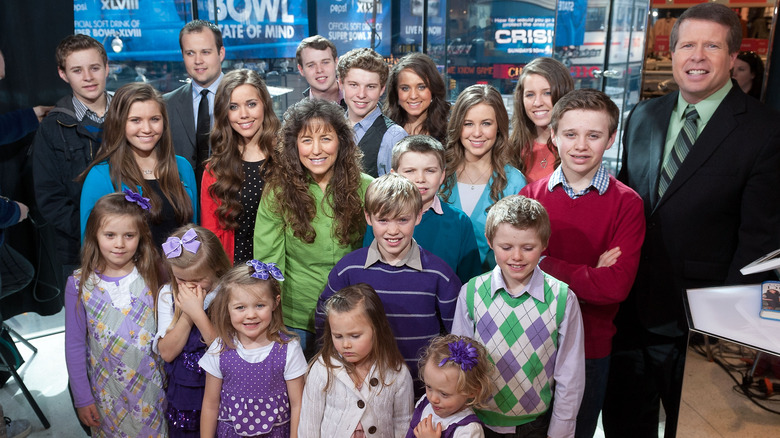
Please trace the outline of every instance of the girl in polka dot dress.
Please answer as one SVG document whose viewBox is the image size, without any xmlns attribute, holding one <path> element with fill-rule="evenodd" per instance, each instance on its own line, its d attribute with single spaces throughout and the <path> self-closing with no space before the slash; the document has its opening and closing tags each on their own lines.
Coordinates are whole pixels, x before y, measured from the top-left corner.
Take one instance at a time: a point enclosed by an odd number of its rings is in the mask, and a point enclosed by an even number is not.
<svg viewBox="0 0 780 438">
<path fill-rule="evenodd" d="M 280 305 L 281 290 L 279 282 L 285 279 L 275 264 L 251 260 L 230 270 L 220 281 L 220 292 L 212 303 L 210 316 L 218 336 L 198 364 L 207 372 L 205 391 L 201 415 L 201 436 L 234 437 L 238 436 L 297 437 L 304 377 L 307 365 L 298 341 L 285 330 Z"/>
<path fill-rule="evenodd" d="M 323 347 L 312 362 L 305 386 L 300 428 L 300 436 L 308 438 L 329 438 L 333 437 L 354 438 L 392 438 L 405 436 L 411 417 L 413 402 L 413 388 L 411 376 L 403 357 L 399 351 L 385 314 L 385 310 L 379 297 L 372 287 L 364 283 L 344 287 L 327 300 L 325 306 L 326 320 L 323 337 Z"/>
<path fill-rule="evenodd" d="M 280 123 L 273 110 L 271 97 L 264 82 L 256 72 L 246 69 L 238 69 L 225 74 L 216 93 L 214 109 L 214 126 L 210 138 L 212 154 L 206 165 L 201 183 L 200 196 L 202 205 L 201 224 L 216 234 L 222 243 L 231 262 L 238 265 L 252 258 L 254 229 L 257 209 L 265 186 L 265 178 Z"/>
</svg>

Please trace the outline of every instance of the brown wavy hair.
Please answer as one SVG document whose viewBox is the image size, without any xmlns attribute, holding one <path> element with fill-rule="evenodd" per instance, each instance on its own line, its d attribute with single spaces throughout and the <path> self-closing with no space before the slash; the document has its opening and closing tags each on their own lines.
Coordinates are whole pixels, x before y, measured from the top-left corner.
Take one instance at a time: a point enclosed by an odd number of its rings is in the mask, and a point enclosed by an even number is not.
<svg viewBox="0 0 780 438">
<path fill-rule="evenodd" d="M 152 293 L 156 308 L 157 296 L 159 289 L 159 254 L 153 242 L 147 219 L 148 212 L 135 203 L 126 200 L 124 193 L 111 193 L 100 198 L 95 204 L 87 220 L 81 252 L 81 262 L 79 278 L 78 294 L 80 300 L 84 288 L 94 273 L 104 271 L 105 263 L 98 242 L 98 234 L 108 216 L 127 216 L 132 217 L 139 234 L 138 245 L 133 260 L 134 265 Z"/>
<path fill-rule="evenodd" d="M 563 96 L 574 89 L 574 83 L 569 70 L 564 64 L 552 58 L 542 57 L 535 59 L 524 67 L 519 77 L 514 93 L 514 111 L 512 121 L 513 130 L 507 150 L 507 161 L 524 174 L 526 173 L 525 163 L 531 156 L 533 149 L 533 144 L 536 137 L 536 126 L 526 113 L 523 100 L 524 92 L 524 80 L 531 75 L 538 75 L 544 78 L 550 85 L 551 101 L 553 105 Z M 557 148 L 548 140 L 547 147 L 555 158 L 554 168 L 560 164 Z"/>
<path fill-rule="evenodd" d="M 320 99 L 304 99 L 289 108 L 285 114 L 279 141 L 274 152 L 274 165 L 270 170 L 267 188 L 275 194 L 276 202 L 274 212 L 284 219 L 285 225 L 291 227 L 295 237 L 309 244 L 314 242 L 316 233 L 311 224 L 316 214 L 318 207 L 308 187 L 312 180 L 308 171 L 300 161 L 297 144 L 299 134 L 327 129 L 333 129 L 338 139 L 338 154 L 335 161 L 333 175 L 324 193 L 324 202 L 327 202 L 333 212 L 335 224 L 333 235 L 343 247 L 349 245 L 357 241 L 365 230 L 365 219 L 360 191 L 361 181 L 361 165 L 362 153 L 355 143 L 353 131 L 344 115 L 344 111 L 338 104 Z"/>
<path fill-rule="evenodd" d="M 408 122 L 408 115 L 398 102 L 398 82 L 400 73 L 404 70 L 409 70 L 421 78 L 431 93 L 432 97 L 431 103 L 426 112 L 426 118 L 422 123 L 422 131 L 418 134 L 427 134 L 442 142 L 446 141 L 447 129 L 447 119 L 449 115 L 450 105 L 446 100 L 446 89 L 444 81 L 433 60 L 427 55 L 420 53 L 410 53 L 402 58 L 392 69 L 388 78 L 387 93 L 387 99 L 383 109 L 383 114 L 402 127 Z"/>
<path fill-rule="evenodd" d="M 432 339 L 420 358 L 418 364 L 420 381 L 424 382 L 424 372 L 426 364 L 430 363 L 439 368 L 451 368 L 457 370 L 458 374 L 456 387 L 459 393 L 472 397 L 468 399 L 466 406 L 479 409 L 485 408 L 484 402 L 490 399 L 493 393 L 494 385 L 491 376 L 495 366 L 490 362 L 488 354 L 484 346 L 475 340 L 468 337 L 450 334 Z M 464 371 L 461 365 L 452 360 L 446 360 L 453 356 L 449 344 L 458 342 L 463 341 L 476 349 L 477 354 L 476 363 L 468 371 Z"/>
<path fill-rule="evenodd" d="M 281 287 L 279 282 L 271 276 L 266 280 L 250 277 L 255 271 L 252 266 L 242 263 L 229 270 L 220 280 L 219 285 L 220 290 L 209 307 L 209 316 L 212 322 L 217 336 L 222 342 L 222 352 L 226 349 L 236 349 L 237 345 L 234 341 L 237 335 L 237 331 L 232 324 L 229 312 L 229 305 L 233 292 L 239 288 L 252 293 L 257 297 L 263 294 L 270 293 L 277 307 L 272 311 L 271 321 L 266 333 L 267 338 L 273 342 L 286 343 L 296 336 L 287 330 L 284 324 L 280 299 L 281 295 Z"/>
<path fill-rule="evenodd" d="M 212 155 L 207 161 L 207 171 L 215 178 L 215 182 L 207 188 L 207 193 L 218 205 L 216 213 L 220 226 L 225 229 L 238 229 L 238 217 L 243 213 L 239 193 L 245 177 L 242 166 L 242 146 L 243 138 L 236 133 L 228 119 L 233 91 L 241 85 L 251 85 L 258 91 L 263 108 L 263 120 L 261 128 L 256 135 L 259 148 L 267 158 L 260 169 L 261 178 L 269 164 L 281 123 L 273 111 L 273 102 L 264 82 L 256 72 L 246 69 L 238 69 L 225 74 L 216 93 L 214 109 L 214 127 L 210 135 L 210 143 L 212 147 Z"/>
<path fill-rule="evenodd" d="M 170 236 L 180 238 L 192 228 L 197 235 L 200 245 L 198 249 L 194 254 L 184 249 L 178 257 L 163 258 L 170 284 L 173 303 L 179 294 L 178 283 L 173 273 L 172 267 L 183 269 L 191 269 L 200 275 L 211 274 L 217 279 L 221 278 L 233 265 L 228 258 L 220 241 L 212 231 L 194 224 L 188 224 L 174 231 Z M 169 327 L 172 328 L 180 318 L 182 312 L 180 307 L 174 307 L 174 317 Z"/>
<path fill-rule="evenodd" d="M 328 379 L 322 391 L 327 391 L 335 368 L 333 361 L 343 367 L 351 377 L 355 372 L 355 366 L 341 357 L 332 341 L 332 337 L 329 316 L 334 313 L 343 313 L 358 309 L 362 310 L 372 329 L 372 343 L 371 354 L 367 359 L 373 360 L 382 382 L 386 385 L 391 383 L 386 381 L 386 376 L 389 371 L 401 371 L 406 365 L 403 357 L 398 348 L 394 335 L 387 319 L 384 307 L 381 300 L 374 289 L 366 283 L 359 283 L 341 289 L 325 301 L 325 321 L 322 342 L 323 346 L 310 363 L 314 365 L 320 357 L 328 372 Z"/>
<path fill-rule="evenodd" d="M 162 204 L 158 195 L 143 177 L 141 170 L 135 160 L 133 151 L 126 138 L 126 125 L 131 106 L 135 103 L 153 101 L 159 106 L 163 121 L 163 133 L 154 148 L 158 164 L 154 170 L 162 192 L 174 210 L 176 219 L 179 224 L 185 224 L 191 221 L 193 216 L 193 205 L 179 177 L 178 168 L 170 131 L 170 124 L 164 101 L 159 92 L 147 83 L 131 83 L 118 88 L 112 99 L 103 126 L 103 137 L 101 145 L 92 163 L 78 178 L 82 182 L 94 166 L 104 162 L 108 163 L 110 177 L 115 190 L 120 192 L 123 184 L 135 192 L 140 185 L 144 197 L 149 198 L 151 202 L 150 217 L 153 223 L 159 223 L 162 219 Z M 197 193 L 197 187 L 191 187 L 193 193 Z"/>
<path fill-rule="evenodd" d="M 497 132 L 495 142 L 491 152 L 492 177 L 493 181 L 490 188 L 490 198 L 495 202 L 500 199 L 508 181 L 504 167 L 505 163 L 505 151 L 508 146 L 508 115 L 501 96 L 497 89 L 490 85 L 478 84 L 467 87 L 458 97 L 453 107 L 447 131 L 447 143 L 445 151 L 446 164 L 445 173 L 445 180 L 441 192 L 443 199 L 448 200 L 457 182 L 456 173 L 465 162 L 465 149 L 460 140 L 464 122 L 468 111 L 478 104 L 486 104 L 494 110 L 497 127 Z"/>
</svg>

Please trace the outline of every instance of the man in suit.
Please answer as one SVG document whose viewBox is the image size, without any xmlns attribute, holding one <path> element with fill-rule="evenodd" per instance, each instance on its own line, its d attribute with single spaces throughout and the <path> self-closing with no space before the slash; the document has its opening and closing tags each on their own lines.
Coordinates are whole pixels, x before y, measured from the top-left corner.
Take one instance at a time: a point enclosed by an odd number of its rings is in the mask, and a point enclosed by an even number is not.
<svg viewBox="0 0 780 438">
<path fill-rule="evenodd" d="M 741 44 L 741 28 L 738 16 L 725 5 L 706 3 L 689 8 L 675 23 L 671 37 L 673 75 L 681 91 L 656 99 L 640 102 L 626 121 L 623 163 L 618 178 L 636 191 L 643 198 L 647 226 L 638 273 L 628 300 L 623 303 L 617 318 L 607 397 L 602 411 L 606 437 L 658 437 L 659 398 L 666 413 L 665 437 L 675 437 L 688 333 L 683 301 L 685 289 L 762 281 L 762 276 L 741 276 L 739 269 L 760 256 L 780 246 L 780 136 L 779 115 L 731 84 L 730 73 Z"/>
<path fill-rule="evenodd" d="M 215 94 L 223 76 L 221 65 L 225 55 L 221 31 L 215 24 L 201 20 L 193 20 L 185 25 L 180 32 L 179 40 L 185 67 L 191 81 L 164 96 L 167 104 L 175 152 L 188 160 L 195 170 L 199 190 L 203 169 L 203 161 L 209 157 L 208 133 L 213 125 L 213 113 Z M 202 106 L 201 99 L 206 99 Z"/>
</svg>

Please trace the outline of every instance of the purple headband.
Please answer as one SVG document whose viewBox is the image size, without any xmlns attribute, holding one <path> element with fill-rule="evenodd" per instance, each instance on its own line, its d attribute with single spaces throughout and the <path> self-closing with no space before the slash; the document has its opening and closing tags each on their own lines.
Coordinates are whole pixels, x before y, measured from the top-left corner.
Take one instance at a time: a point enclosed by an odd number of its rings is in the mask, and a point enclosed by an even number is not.
<svg viewBox="0 0 780 438">
<path fill-rule="evenodd" d="M 184 235 L 180 238 L 173 236 L 169 237 L 162 245 L 163 251 L 167 259 L 179 257 L 182 253 L 182 248 L 186 249 L 188 252 L 196 254 L 201 244 L 198 240 L 198 236 L 194 228 L 191 228 L 184 233 Z"/>
<path fill-rule="evenodd" d="M 444 359 L 439 363 L 439 367 L 445 366 L 446 362 L 451 361 L 460 366 L 463 371 L 467 371 L 477 365 L 479 356 L 478 351 L 471 343 L 468 343 L 461 339 L 456 342 L 448 343 L 448 345 L 450 352 L 450 356 Z"/>
<path fill-rule="evenodd" d="M 125 195 L 125 199 L 130 202 L 134 203 L 141 207 L 144 210 L 150 210 L 151 206 L 150 199 L 144 197 L 140 194 L 132 191 L 128 189 L 125 189 L 122 191 Z"/>
<path fill-rule="evenodd" d="M 246 265 L 253 267 L 255 272 L 249 275 L 253 278 L 264 280 L 269 279 L 269 276 L 272 277 L 278 281 L 284 281 L 284 278 L 281 272 L 275 263 L 264 263 L 260 261 L 252 259 L 246 262 Z"/>
</svg>

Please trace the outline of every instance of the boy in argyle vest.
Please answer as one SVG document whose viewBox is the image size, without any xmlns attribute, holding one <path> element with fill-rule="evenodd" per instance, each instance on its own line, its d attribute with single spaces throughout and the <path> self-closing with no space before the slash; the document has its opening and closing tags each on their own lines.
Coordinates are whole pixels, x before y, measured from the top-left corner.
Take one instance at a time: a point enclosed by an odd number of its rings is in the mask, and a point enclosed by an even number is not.
<svg viewBox="0 0 780 438">
<path fill-rule="evenodd" d="M 485 345 L 496 368 L 493 377 L 495 392 L 486 410 L 476 410 L 477 416 L 486 424 L 485 437 L 574 437 L 577 413 L 583 396 L 585 376 L 583 324 L 577 299 L 566 284 L 543 272 L 537 266 L 550 238 L 550 221 L 545 209 L 536 201 L 517 194 L 500 200 L 490 210 L 485 227 L 486 237 L 495 254 L 496 266 L 492 271 L 472 279 L 461 288 L 451 333 L 473 337 Z"/>
</svg>

